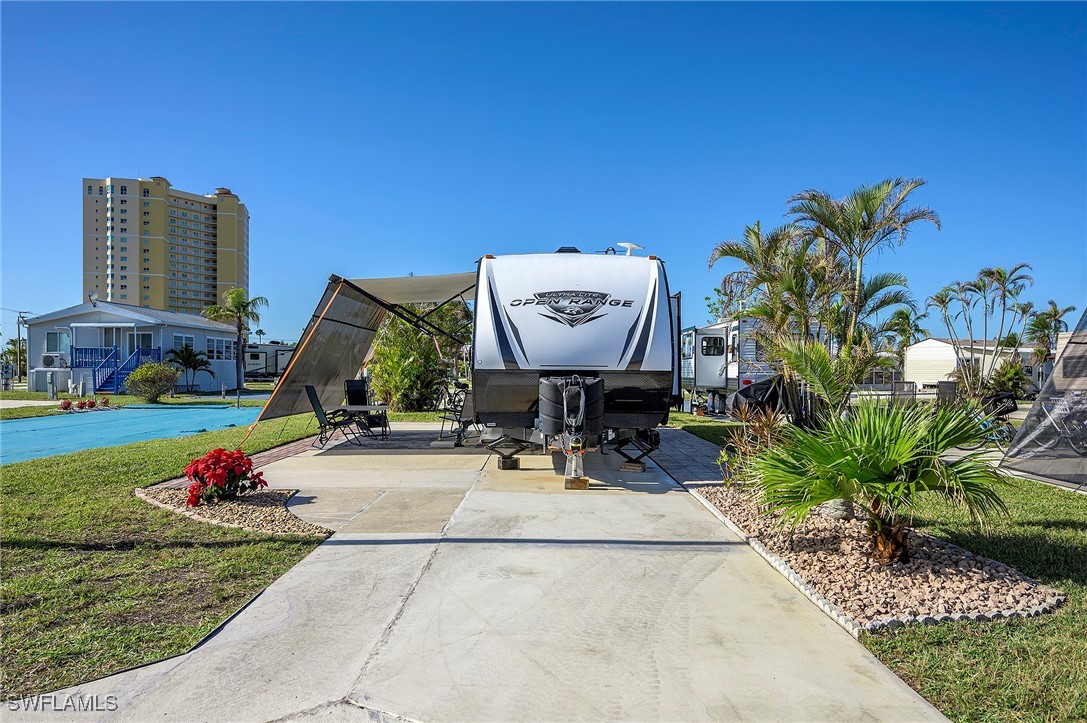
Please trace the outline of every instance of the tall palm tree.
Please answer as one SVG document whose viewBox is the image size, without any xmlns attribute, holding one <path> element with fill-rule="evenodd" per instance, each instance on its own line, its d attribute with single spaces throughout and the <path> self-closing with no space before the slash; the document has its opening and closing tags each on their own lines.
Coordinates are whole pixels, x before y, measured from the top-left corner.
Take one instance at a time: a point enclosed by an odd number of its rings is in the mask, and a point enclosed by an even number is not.
<svg viewBox="0 0 1087 723">
<path fill-rule="evenodd" d="M 1053 300 L 1048 300 L 1048 307 L 1035 313 L 1027 324 L 1026 333 L 1027 340 L 1033 342 L 1036 346 L 1035 357 L 1036 361 L 1042 361 L 1056 350 L 1058 335 L 1069 328 L 1068 323 L 1063 320 L 1064 316 L 1076 310 L 1075 306 L 1061 307 Z"/>
<path fill-rule="evenodd" d="M 249 323 L 259 324 L 260 318 L 259 311 L 268 305 L 268 300 L 262 296 L 248 298 L 246 290 L 239 287 L 228 289 L 223 295 L 224 303 L 207 307 L 200 313 L 211 320 L 234 325 L 237 333 L 235 350 L 236 372 L 236 389 L 240 391 L 244 385 L 244 335 Z"/>
<path fill-rule="evenodd" d="M 994 293 L 994 305 L 999 303 L 1000 311 L 1000 320 L 993 357 L 990 363 L 987 376 L 991 376 L 995 369 L 1004 347 L 1004 330 L 1008 311 L 1011 310 L 1013 314 L 1012 318 L 1014 322 L 1015 309 L 1019 297 L 1026 287 L 1033 284 L 1033 277 L 1025 272 L 1033 268 L 1027 263 L 1018 263 L 1009 270 L 1003 267 L 989 267 L 981 270 L 979 276 L 987 279 L 992 286 Z"/>
<path fill-rule="evenodd" d="M 187 386 L 190 390 L 195 384 L 195 377 L 202 371 L 207 372 L 213 379 L 215 375 L 210 362 L 207 358 L 205 352 L 196 350 L 190 345 L 186 344 L 182 348 L 171 350 L 167 353 L 168 361 L 181 368 L 185 373 Z"/>
<path fill-rule="evenodd" d="M 922 179 L 893 178 L 884 180 L 872 185 L 862 185 L 841 199 L 835 199 L 825 192 L 808 190 L 789 198 L 789 213 L 805 226 L 810 235 L 825 240 L 845 254 L 852 271 L 851 321 L 850 330 L 857 329 L 859 308 L 857 303 L 862 293 L 864 260 L 872 252 L 890 244 L 902 245 L 911 226 L 920 221 L 928 221 L 940 229 L 940 219 L 934 211 L 926 207 L 906 207 L 910 194 L 926 182 Z M 846 346 L 853 342 L 852 332 L 846 338 Z"/>
<path fill-rule="evenodd" d="M 253 333 L 257 338 L 259 343 L 263 343 L 263 337 L 267 334 L 264 330 L 258 327 Z"/>
<path fill-rule="evenodd" d="M 894 336 L 895 351 L 900 372 L 904 372 L 904 366 L 906 349 L 913 344 L 929 336 L 929 332 L 919 324 L 928 315 L 924 313 L 919 314 L 914 308 L 907 306 L 895 310 L 885 325 L 888 332 Z"/>
</svg>

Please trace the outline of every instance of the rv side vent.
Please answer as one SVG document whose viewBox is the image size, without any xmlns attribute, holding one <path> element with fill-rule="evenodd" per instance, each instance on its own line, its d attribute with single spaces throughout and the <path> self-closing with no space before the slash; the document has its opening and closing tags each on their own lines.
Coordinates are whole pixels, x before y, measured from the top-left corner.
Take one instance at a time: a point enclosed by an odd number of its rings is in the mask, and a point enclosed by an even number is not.
<svg viewBox="0 0 1087 723">
<path fill-rule="evenodd" d="M 564 246 L 557 249 L 556 253 L 581 253 L 579 249 L 575 247 L 569 246 Z"/>
</svg>

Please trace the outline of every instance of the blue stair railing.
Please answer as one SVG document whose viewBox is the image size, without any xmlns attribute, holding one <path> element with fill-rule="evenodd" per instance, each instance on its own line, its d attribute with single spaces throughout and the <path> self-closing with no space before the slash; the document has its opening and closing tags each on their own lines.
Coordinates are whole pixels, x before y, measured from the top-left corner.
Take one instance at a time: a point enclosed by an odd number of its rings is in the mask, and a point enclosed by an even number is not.
<svg viewBox="0 0 1087 723">
<path fill-rule="evenodd" d="M 161 351 L 157 348 L 142 348 L 135 351 L 119 366 L 113 378 L 114 393 L 118 393 L 124 388 L 124 384 L 128 377 L 137 367 L 146 362 L 150 361 L 157 362 L 161 360 Z"/>
<path fill-rule="evenodd" d="M 119 350 L 114 348 L 108 351 L 102 358 L 100 363 L 95 368 L 93 374 L 94 388 L 96 393 L 112 389 L 112 381 L 117 369 L 118 362 Z"/>
<path fill-rule="evenodd" d="M 98 366 L 112 353 L 116 352 L 116 347 L 72 347 L 71 352 L 71 362 L 70 366 L 73 368 L 94 368 Z"/>
</svg>

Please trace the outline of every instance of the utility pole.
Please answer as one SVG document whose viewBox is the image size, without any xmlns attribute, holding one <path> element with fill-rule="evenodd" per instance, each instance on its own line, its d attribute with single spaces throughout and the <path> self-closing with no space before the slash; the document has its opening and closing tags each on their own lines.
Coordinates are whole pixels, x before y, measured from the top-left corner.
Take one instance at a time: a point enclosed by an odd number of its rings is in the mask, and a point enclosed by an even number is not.
<svg viewBox="0 0 1087 723">
<path fill-rule="evenodd" d="M 29 313 L 25 311 L 19 311 L 17 318 L 17 369 L 18 381 L 21 385 L 23 378 L 22 341 L 21 330 L 26 321 L 24 314 Z"/>
</svg>

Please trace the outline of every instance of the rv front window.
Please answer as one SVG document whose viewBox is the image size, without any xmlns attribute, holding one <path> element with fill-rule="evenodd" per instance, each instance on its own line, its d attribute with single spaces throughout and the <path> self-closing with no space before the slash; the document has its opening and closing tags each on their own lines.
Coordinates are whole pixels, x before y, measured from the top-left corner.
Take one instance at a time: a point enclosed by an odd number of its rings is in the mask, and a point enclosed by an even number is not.
<svg viewBox="0 0 1087 723">
<path fill-rule="evenodd" d="M 725 348 L 724 338 L 719 336 L 707 336 L 702 338 L 701 345 L 701 352 L 703 356 L 724 356 Z"/>
</svg>

